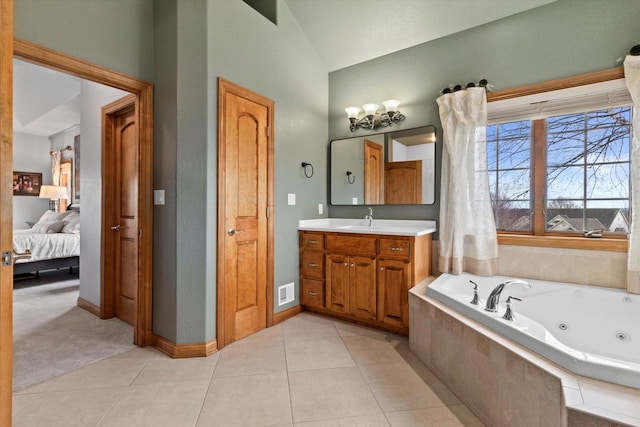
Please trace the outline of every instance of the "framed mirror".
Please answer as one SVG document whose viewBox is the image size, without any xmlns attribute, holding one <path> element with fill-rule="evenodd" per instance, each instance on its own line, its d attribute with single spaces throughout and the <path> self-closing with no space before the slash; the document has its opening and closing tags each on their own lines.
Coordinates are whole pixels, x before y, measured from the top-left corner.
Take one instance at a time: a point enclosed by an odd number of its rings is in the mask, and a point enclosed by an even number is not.
<svg viewBox="0 0 640 427">
<path fill-rule="evenodd" d="M 331 205 L 373 205 L 396 204 L 433 204 L 435 200 L 435 152 L 436 134 L 434 125 L 422 127 L 332 141 L 330 146 L 331 166 L 330 181 Z"/>
</svg>

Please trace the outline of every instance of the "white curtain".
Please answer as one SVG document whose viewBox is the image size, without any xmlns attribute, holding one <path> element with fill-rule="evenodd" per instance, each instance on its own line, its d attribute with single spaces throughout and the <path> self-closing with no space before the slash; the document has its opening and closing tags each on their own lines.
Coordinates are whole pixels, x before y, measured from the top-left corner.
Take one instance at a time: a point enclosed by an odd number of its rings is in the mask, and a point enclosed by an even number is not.
<svg viewBox="0 0 640 427">
<path fill-rule="evenodd" d="M 451 272 L 458 275 L 464 271 L 481 275 L 493 275 L 497 273 L 498 248 L 494 217 L 492 212 L 487 169 L 486 144 L 486 128 L 487 106 L 485 88 L 470 88 L 465 90 L 443 95 L 437 99 L 443 131 L 444 148 L 443 150 L 439 237 L 439 268 L 441 272 Z"/>
<path fill-rule="evenodd" d="M 61 151 L 51 151 L 52 172 L 52 176 L 53 180 L 52 185 L 56 186 L 60 186 L 61 164 Z"/>
<path fill-rule="evenodd" d="M 631 184 L 632 190 L 630 210 L 631 210 L 631 230 L 629 240 L 629 244 L 627 270 L 627 291 L 630 292 L 640 294 L 640 107 L 640 56 L 634 56 L 628 55 L 624 63 L 625 79 L 634 104 L 633 120 L 632 125 L 633 131 L 631 155 Z"/>
</svg>

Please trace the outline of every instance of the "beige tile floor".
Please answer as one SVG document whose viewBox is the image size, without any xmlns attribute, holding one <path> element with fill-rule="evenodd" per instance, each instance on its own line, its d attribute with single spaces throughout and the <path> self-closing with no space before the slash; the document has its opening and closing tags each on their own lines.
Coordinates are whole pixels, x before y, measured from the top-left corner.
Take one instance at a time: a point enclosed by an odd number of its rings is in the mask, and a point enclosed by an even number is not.
<svg viewBox="0 0 640 427">
<path fill-rule="evenodd" d="M 409 350 L 407 338 L 303 312 L 281 324 L 265 330 L 230 345 L 210 357 L 189 359 L 171 359 L 151 348 L 137 348 L 13 394 L 13 427 L 26 426 L 127 426 L 343 426 L 347 427 L 406 426 L 483 426 L 481 422 Z"/>
</svg>

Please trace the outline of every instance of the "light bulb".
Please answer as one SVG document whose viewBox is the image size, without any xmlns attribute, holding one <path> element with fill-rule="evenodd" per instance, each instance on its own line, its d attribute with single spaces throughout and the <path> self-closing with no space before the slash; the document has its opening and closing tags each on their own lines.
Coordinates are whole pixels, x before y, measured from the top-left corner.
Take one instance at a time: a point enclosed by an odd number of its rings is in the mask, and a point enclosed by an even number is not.
<svg viewBox="0 0 640 427">
<path fill-rule="evenodd" d="M 375 114 L 379 107 L 377 104 L 366 104 L 362 106 L 365 112 L 365 115 L 370 116 L 376 115 Z"/>
<path fill-rule="evenodd" d="M 361 110 L 359 107 L 348 107 L 344 109 L 350 119 L 352 118 L 356 119 Z"/>
<path fill-rule="evenodd" d="M 400 101 L 396 100 L 387 100 L 383 102 L 383 104 L 387 113 L 392 112 L 398 111 L 398 107 L 400 103 Z"/>
</svg>

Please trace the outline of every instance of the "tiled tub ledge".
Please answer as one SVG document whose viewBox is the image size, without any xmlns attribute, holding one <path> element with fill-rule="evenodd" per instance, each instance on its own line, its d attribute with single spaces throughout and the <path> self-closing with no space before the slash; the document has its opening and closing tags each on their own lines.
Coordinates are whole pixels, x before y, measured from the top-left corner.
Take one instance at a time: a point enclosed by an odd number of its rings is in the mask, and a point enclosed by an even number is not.
<svg viewBox="0 0 640 427">
<path fill-rule="evenodd" d="M 492 426 L 617 426 L 640 426 L 640 390 L 576 375 L 481 324 L 464 316 L 442 303 L 426 295 L 426 287 L 436 278 L 429 278 L 412 288 L 409 295 L 410 315 L 410 346 L 413 353 L 424 363 L 486 424 Z"/>
</svg>

